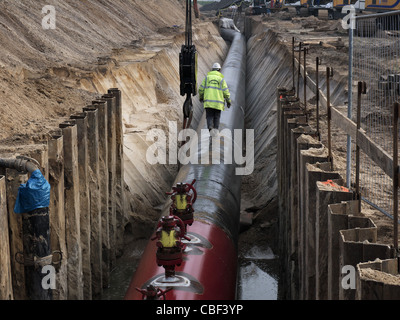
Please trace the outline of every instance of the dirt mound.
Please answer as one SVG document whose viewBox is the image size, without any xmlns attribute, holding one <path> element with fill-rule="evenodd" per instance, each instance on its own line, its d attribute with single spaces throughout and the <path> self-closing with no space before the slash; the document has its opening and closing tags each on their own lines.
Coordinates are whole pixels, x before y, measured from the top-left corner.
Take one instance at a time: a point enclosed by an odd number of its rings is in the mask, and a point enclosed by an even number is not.
<svg viewBox="0 0 400 320">
<path fill-rule="evenodd" d="M 96 96 L 95 91 L 82 90 L 81 79 L 90 78 L 92 72 L 104 68 L 114 49 L 123 47 L 147 37 L 156 37 L 159 30 L 175 29 L 185 20 L 183 1 L 173 0 L 123 1 L 125 0 L 107 1 L 90 0 L 86 1 L 49 1 L 48 5 L 53 5 L 55 9 L 55 29 L 45 30 L 42 26 L 42 20 L 47 16 L 42 11 L 44 4 L 38 1 L 29 0 L 23 1 L 12 0 L 0 2 L 0 98 L 2 102 L 0 108 L 0 139 L 10 138 L 17 133 L 21 135 L 32 135 L 39 134 L 55 125 L 59 118 L 80 110 Z"/>
</svg>

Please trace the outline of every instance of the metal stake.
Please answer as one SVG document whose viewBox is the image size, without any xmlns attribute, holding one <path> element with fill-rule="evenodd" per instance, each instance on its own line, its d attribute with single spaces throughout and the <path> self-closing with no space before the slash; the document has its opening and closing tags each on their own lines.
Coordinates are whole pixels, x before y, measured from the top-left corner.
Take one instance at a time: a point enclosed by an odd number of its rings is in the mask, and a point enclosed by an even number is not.
<svg viewBox="0 0 400 320">
<path fill-rule="evenodd" d="M 330 160 L 331 166 L 331 170 L 333 170 L 333 159 L 332 155 L 331 136 L 331 114 L 330 95 L 330 80 L 333 76 L 333 71 L 332 67 L 327 67 L 326 69 L 326 73 L 327 93 L 327 108 L 328 128 L 328 153 L 329 151 L 328 158 L 329 162 Z"/>
<path fill-rule="evenodd" d="M 294 90 L 295 86 L 295 55 L 294 57 L 295 53 L 295 48 L 294 50 L 295 43 L 295 39 L 296 38 L 292 37 L 292 79 L 293 83 L 292 87 Z"/>
<path fill-rule="evenodd" d="M 349 29 L 349 61 L 348 68 L 349 72 L 348 73 L 348 106 L 347 115 L 350 120 L 352 116 L 352 95 L 353 73 L 353 49 L 354 45 L 353 36 L 353 29 L 351 26 Z M 347 135 L 347 145 L 346 168 L 346 172 L 347 188 L 351 189 L 350 188 L 351 176 L 351 139 L 350 135 Z"/>
<path fill-rule="evenodd" d="M 301 72 L 300 74 L 301 60 L 301 54 L 302 48 L 301 50 L 302 44 L 302 42 L 299 42 L 299 56 L 298 63 L 299 63 L 298 67 L 298 71 L 297 86 L 297 98 L 299 98 L 299 92 L 300 80 L 300 76 Z"/>
<path fill-rule="evenodd" d="M 395 252 L 398 258 L 398 200 L 399 178 L 398 152 L 398 130 L 399 108 L 400 104 L 396 102 L 393 107 L 393 204 L 394 232 L 394 246 Z"/>
<path fill-rule="evenodd" d="M 308 120 L 307 109 L 307 97 L 306 93 L 307 89 L 307 83 L 306 66 L 306 56 L 308 52 L 308 48 L 306 47 L 303 48 L 304 53 L 304 57 L 303 55 L 304 61 L 303 59 L 304 67 L 303 85 L 304 91 L 304 112 L 306 116 L 307 121 Z"/>
<path fill-rule="evenodd" d="M 320 142 L 321 140 L 320 130 L 319 123 L 319 101 L 320 97 L 319 92 L 319 65 L 321 65 L 321 61 L 319 57 L 316 57 L 316 89 L 317 87 L 316 94 L 316 112 L 317 130 L 317 135 Z"/>
<path fill-rule="evenodd" d="M 360 201 L 359 202 L 358 204 L 359 214 L 361 211 L 361 197 L 359 185 L 360 181 L 360 149 L 358 139 L 358 130 L 360 129 L 361 125 L 361 96 L 362 94 L 366 94 L 366 84 L 367 83 L 359 81 L 358 83 L 357 110 L 357 125 L 356 146 L 356 190 L 355 194 L 356 200 Z"/>
</svg>

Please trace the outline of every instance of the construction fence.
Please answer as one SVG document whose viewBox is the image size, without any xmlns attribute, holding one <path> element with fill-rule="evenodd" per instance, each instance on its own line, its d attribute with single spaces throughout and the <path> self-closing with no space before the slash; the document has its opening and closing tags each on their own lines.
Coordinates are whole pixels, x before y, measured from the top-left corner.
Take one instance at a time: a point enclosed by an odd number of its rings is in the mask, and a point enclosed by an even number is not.
<svg viewBox="0 0 400 320">
<path fill-rule="evenodd" d="M 349 81 L 352 85 L 351 103 L 349 105 L 352 120 L 357 123 L 359 127 L 364 133 L 388 159 L 393 159 L 393 171 L 397 166 L 397 156 L 394 152 L 398 139 L 398 133 L 395 106 L 399 99 L 400 87 L 400 11 L 381 14 L 360 15 L 355 17 L 355 29 L 349 29 Z M 384 164 L 381 160 L 373 159 L 373 155 L 367 155 L 365 150 L 361 148 L 357 151 L 357 141 L 352 140 L 352 150 L 351 171 L 352 181 L 359 181 L 359 191 L 363 200 L 393 219 L 393 212 L 397 211 L 395 202 L 393 183 L 393 173 L 391 165 Z M 359 161 L 356 160 L 359 154 Z"/>
<path fill-rule="evenodd" d="M 381 271 L 390 275 L 398 275 L 398 144 L 399 130 L 398 126 L 400 83 L 400 40 L 399 11 L 385 14 L 363 15 L 356 17 L 355 28 L 349 30 L 349 80 L 347 108 L 340 104 L 330 103 L 340 94 L 343 102 L 344 81 L 333 78 L 333 69 L 328 66 L 319 74 L 319 57 L 316 61 L 316 71 L 314 76 L 308 75 L 306 60 L 311 39 L 298 42 L 292 38 L 292 89 L 278 91 L 278 149 L 277 163 L 281 242 L 282 262 L 285 268 L 290 270 L 282 280 L 287 298 L 296 299 L 391 299 L 398 297 L 398 284 L 388 287 L 385 279 L 371 281 L 366 270 Z M 393 219 L 393 240 L 390 245 L 377 243 L 377 225 L 362 215 L 361 203 L 360 198 Z M 348 135 L 346 179 L 342 178 L 333 164 L 331 125 Z M 358 269 L 356 290 L 348 290 L 339 285 L 341 277 L 340 272 L 346 265 Z M 313 93 L 316 104 L 317 129 L 307 126 L 308 119 L 314 110 L 308 109 L 307 100 Z M 322 113 L 327 119 L 327 146 L 323 146 L 318 122 Z M 344 217 L 354 219 L 345 221 Z"/>
<path fill-rule="evenodd" d="M 321 140 L 321 133 L 319 129 L 319 120 L 321 113 L 328 116 L 327 144 L 330 161 L 333 161 L 332 152 L 332 135 L 331 130 L 332 124 L 347 135 L 346 178 L 346 186 L 354 192 L 356 199 L 361 199 L 393 220 L 393 246 L 398 250 L 398 188 L 399 184 L 398 149 L 398 127 L 400 83 L 400 10 L 387 13 L 354 16 L 354 24 L 349 29 L 348 96 L 346 100 L 347 108 L 342 105 L 333 105 L 332 100 L 338 96 L 338 81 L 335 85 L 330 82 L 333 76 L 332 68 L 327 66 L 324 76 L 322 72 L 318 77 L 318 56 L 317 59 L 315 77 L 310 77 L 307 72 L 306 55 L 308 51 L 307 42 L 296 42 L 294 36 L 292 42 L 292 68 L 293 88 L 297 87 L 297 97 L 303 96 L 305 109 L 307 107 L 307 95 L 308 88 L 315 97 L 316 103 L 317 135 Z M 344 89 L 340 83 L 339 91 L 342 97 Z M 323 109 L 319 111 L 321 105 Z"/>
</svg>

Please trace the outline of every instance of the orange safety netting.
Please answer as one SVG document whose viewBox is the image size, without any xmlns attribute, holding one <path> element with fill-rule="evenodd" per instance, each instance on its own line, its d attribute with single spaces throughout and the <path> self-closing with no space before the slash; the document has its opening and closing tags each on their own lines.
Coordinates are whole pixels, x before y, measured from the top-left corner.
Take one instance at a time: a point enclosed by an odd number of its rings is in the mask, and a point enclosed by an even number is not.
<svg viewBox="0 0 400 320">
<path fill-rule="evenodd" d="M 333 182 L 333 180 L 328 180 L 324 182 L 321 182 L 325 185 L 327 185 L 345 192 L 349 192 L 349 189 L 342 186 L 340 186 Z"/>
</svg>

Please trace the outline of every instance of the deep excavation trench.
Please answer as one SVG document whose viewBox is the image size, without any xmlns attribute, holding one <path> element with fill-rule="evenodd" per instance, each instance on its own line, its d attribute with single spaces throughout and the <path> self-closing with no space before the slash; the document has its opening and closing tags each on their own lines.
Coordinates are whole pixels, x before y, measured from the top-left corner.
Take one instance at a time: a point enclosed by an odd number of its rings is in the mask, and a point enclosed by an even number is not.
<svg viewBox="0 0 400 320">
<path fill-rule="evenodd" d="M 131 209 L 134 213 L 127 223 L 124 238 L 125 247 L 111 275 L 111 287 L 104 292 L 103 299 L 122 299 L 125 294 L 146 245 L 160 216 L 161 209 L 166 200 L 165 192 L 170 190 L 178 169 L 176 165 L 151 165 L 146 162 L 145 151 L 154 141 L 146 141 L 146 133 L 155 127 L 166 129 L 169 121 L 180 121 L 179 107 L 171 111 L 170 105 L 182 103 L 183 99 L 170 89 L 172 79 L 178 87 L 178 77 L 170 74 L 171 70 L 177 72 L 177 54 L 182 38 L 177 37 L 165 41 L 164 47 L 159 51 L 161 41 L 155 41 L 156 48 L 147 45 L 147 49 L 158 51 L 154 56 L 147 52 L 152 57 L 143 61 L 133 61 L 128 51 L 114 57 L 123 67 L 98 77 L 100 83 L 114 76 L 119 84 L 123 82 L 122 92 L 126 94 L 124 110 L 125 121 L 125 180 L 128 188 L 131 192 Z M 277 252 L 277 187 L 275 167 L 276 149 L 276 84 L 287 85 L 290 61 L 285 58 L 284 49 L 271 32 L 265 33 L 263 29 L 260 34 L 248 36 L 247 50 L 248 54 L 246 88 L 246 109 L 245 124 L 247 129 L 255 129 L 255 160 L 253 174 L 243 177 L 242 182 L 241 216 L 242 220 L 239 241 L 239 263 L 237 293 L 237 300 L 278 300 L 279 259 Z M 196 25 L 196 29 L 208 27 L 208 39 L 204 39 L 204 32 L 195 32 L 195 44 L 199 52 L 199 72 L 198 79 L 202 79 L 214 61 L 223 62 L 229 47 L 220 37 L 214 23 Z M 191 126 L 195 129 L 202 114 L 203 109 L 196 96 L 194 100 L 194 118 Z M 140 84 L 134 81 L 139 78 L 149 80 L 146 97 L 134 88 Z M 135 114 L 139 110 L 149 117 L 149 122 L 135 123 Z M 244 20 L 239 20 L 236 25 L 244 32 Z M 152 109 L 144 106 L 150 102 L 158 106 Z"/>
<path fill-rule="evenodd" d="M 110 286 L 103 291 L 102 299 L 123 299 L 130 282 L 161 213 L 178 171 L 177 164 L 150 164 L 145 155 L 154 141 L 146 136 L 153 128 L 164 132 L 168 140 L 166 149 L 176 146 L 177 142 L 168 138 L 170 122 L 176 121 L 181 128 L 183 98 L 179 94 L 179 53 L 184 40 L 183 26 L 174 24 L 184 20 L 181 2 L 177 1 L 165 21 L 161 18 L 159 1 L 150 0 L 144 5 L 140 0 L 132 7 L 123 2 L 114 2 L 111 9 L 100 4 L 93 20 L 108 17 L 103 33 L 95 31 L 97 26 L 86 19 L 86 15 L 74 16 L 74 12 L 65 1 L 66 9 L 61 6 L 58 32 L 44 34 L 35 28 L 36 16 L 25 22 L 31 27 L 26 29 L 14 19 L 27 11 L 24 3 L 16 7 L 14 15 L 5 10 L 10 28 L 16 33 L 23 31 L 22 43 L 36 35 L 43 46 L 26 46 L 25 58 L 21 58 L 17 39 L 8 38 L 2 49 L 11 52 L 3 54 L 1 73 L 3 105 L 1 138 L 6 147 L 12 149 L 18 144 L 42 141 L 48 129 L 58 125 L 60 120 L 80 108 L 111 88 L 119 88 L 122 92 L 124 135 L 125 207 L 117 229 L 117 263 L 111 273 Z M 254 170 L 251 175 L 243 177 L 241 188 L 241 230 L 239 238 L 237 296 L 238 300 L 271 300 L 297 298 L 286 294 L 287 288 L 299 283 L 284 284 L 292 270 L 286 269 L 279 250 L 283 238 L 279 233 L 277 190 L 277 141 L 276 96 L 278 87 L 290 88 L 292 84 L 291 37 L 312 42 L 307 69 L 311 78 L 315 78 L 314 59 L 317 55 L 322 56 L 323 64 L 333 64 L 336 70 L 331 83 L 331 103 L 343 107 L 347 102 L 346 60 L 347 54 L 346 42 L 336 38 L 344 36 L 335 22 L 321 28 L 326 21 L 310 18 L 301 18 L 275 17 L 248 17 L 247 21 L 239 20 L 237 25 L 247 37 L 247 54 L 245 128 L 254 130 Z M 214 62 L 224 63 L 230 45 L 225 43 L 218 32 L 216 17 L 196 19 L 193 39 L 199 54 L 198 69 L 198 82 L 204 77 Z M 336 128 L 332 129 L 335 168 L 341 176 L 345 176 L 345 136 Z M 67 38 L 61 49 L 65 60 L 60 59 L 58 50 L 49 50 L 54 56 L 40 55 L 54 39 L 68 34 L 70 23 L 78 31 L 79 37 Z M 310 124 L 315 126 L 315 96 L 307 89 Z M 195 129 L 204 111 L 196 96 L 194 102 L 194 120 L 191 126 Z M 321 114 L 322 143 L 326 145 L 326 114 Z M 328 33 L 335 46 L 321 46 L 318 42 Z M 126 25 L 119 22 L 127 11 L 135 16 L 125 21 Z M 90 46 L 94 55 L 78 49 L 82 45 Z M 126 21 L 136 21 L 143 17 L 140 28 Z M 375 214 L 370 213 L 385 227 L 388 223 Z M 321 91 L 326 91 L 325 76 L 320 81 Z M 303 101 L 303 83 L 300 81 L 298 90 Z M 80 1 L 80 11 L 92 4 Z M 89 55 L 98 57 L 97 62 L 90 61 Z M 385 237 L 385 232 L 378 232 L 378 237 Z M 43 72 L 43 65 L 49 67 Z"/>
<path fill-rule="evenodd" d="M 139 48 L 128 48 L 118 51 L 109 59 L 119 67 L 109 66 L 104 73 L 98 73 L 92 82 L 87 83 L 88 88 L 94 86 L 97 90 L 118 84 L 123 94 L 125 173 L 126 190 L 130 200 L 126 211 L 131 213 L 126 222 L 123 253 L 111 275 L 111 286 L 104 291 L 103 299 L 123 299 L 132 277 L 147 243 L 160 216 L 162 208 L 167 199 L 164 193 L 170 190 L 178 169 L 176 165 L 151 165 L 146 160 L 146 151 L 155 140 L 146 141 L 146 135 L 149 130 L 157 128 L 168 132 L 169 121 L 178 121 L 178 128 L 181 124 L 181 116 L 180 112 L 183 99 L 172 87 L 179 88 L 178 63 L 178 53 L 183 42 L 183 35 L 162 38 L 146 39 Z M 252 174 L 242 178 L 241 219 L 241 230 L 239 238 L 237 300 L 275 300 L 281 298 L 279 284 L 280 275 L 285 271 L 280 269 L 278 252 L 279 244 L 276 163 L 277 144 L 276 129 L 276 87 L 291 87 L 292 81 L 291 57 L 288 50 L 276 33 L 261 23 L 252 19 L 237 21 L 238 28 L 246 34 L 247 41 L 246 100 L 245 129 L 254 129 L 254 170 Z M 204 77 L 213 62 L 223 62 L 230 46 L 220 37 L 216 23 L 197 23 L 194 32 L 194 42 L 199 52 L 199 64 L 198 81 Z M 204 109 L 195 96 L 192 127 L 195 129 Z M 340 78 L 333 86 L 332 102 L 342 98 L 345 87 Z M 308 98 L 312 99 L 312 93 L 308 92 Z M 303 92 L 301 81 L 299 93 Z M 322 80 L 321 85 L 323 90 L 324 84 Z"/>
<path fill-rule="evenodd" d="M 70 114 L 111 88 L 119 88 L 122 93 L 124 134 L 125 208 L 117 236 L 117 264 L 111 274 L 111 286 L 103 291 L 103 299 L 123 299 L 142 254 L 158 220 L 178 171 L 176 164 L 154 165 L 147 162 L 146 153 L 155 140 L 145 138 L 151 129 L 161 129 L 168 138 L 170 120 L 178 122 L 178 129 L 182 124 L 182 108 L 184 97 L 179 96 L 179 53 L 184 40 L 184 29 L 178 23 L 184 20 L 182 3 L 177 1 L 166 19 L 161 18 L 159 1 L 148 0 L 145 5 L 138 0 L 133 8 L 124 2 L 113 2 L 112 9 L 99 3 L 92 21 L 105 20 L 103 32 L 93 31 L 99 25 L 88 20 L 86 15 L 76 15 L 67 2 L 59 6 L 60 17 L 57 32 L 44 34 L 34 21 L 40 21 L 40 4 L 36 4 L 35 15 L 25 21 L 29 28 L 16 21 L 21 14 L 29 11 L 24 3 L 4 11 L 10 28 L 16 35 L 23 31 L 24 37 L 15 39 L 10 35 L 3 47 L 1 75 L 3 103 L 1 139 L 7 147 L 22 143 L 33 143 Z M 276 92 L 278 87 L 292 87 L 290 43 L 294 33 L 298 38 L 323 37 L 326 31 L 320 30 L 314 34 L 308 34 L 309 25 L 326 22 L 310 19 L 291 19 L 248 17 L 247 21 L 239 20 L 237 26 L 247 37 L 247 65 L 245 125 L 247 129 L 254 129 L 254 172 L 242 179 L 241 206 L 242 218 L 238 255 L 239 261 L 237 298 L 242 300 L 275 299 L 283 298 L 280 285 L 282 273 L 291 272 L 280 267 L 279 246 L 276 159 L 277 149 Z M 204 77 L 214 62 L 224 63 L 229 47 L 219 35 L 216 17 L 197 19 L 194 26 L 194 43 L 198 51 L 198 82 Z M 331 84 L 331 103 L 342 107 L 347 99 L 346 77 L 338 67 Z M 339 173 L 345 177 L 345 150 L 340 144 L 346 140 L 333 128 L 336 167 Z M 324 48 L 324 61 L 331 64 L 334 56 L 336 65 L 345 65 L 346 47 L 341 46 L 341 55 Z M 204 111 L 196 96 L 194 102 L 194 120 L 191 127 L 195 128 Z M 315 123 L 312 92 L 306 91 L 311 112 L 310 122 Z M 42 46 L 26 45 L 25 40 L 34 37 Z M 85 11 L 90 2 L 79 2 L 77 10 Z M 132 16 L 121 25 L 120 20 L 128 11 Z M 90 46 L 93 56 L 77 48 Z M 326 116 L 322 115 L 321 129 L 326 130 Z M 315 44 L 310 54 L 321 54 Z M 328 26 L 335 37 L 343 34 Z M 303 84 L 300 80 L 299 93 L 302 101 Z M 69 37 L 70 24 L 77 33 Z M 326 82 L 320 79 L 321 88 L 325 92 Z M 22 56 L 18 44 L 27 49 Z M 305 23 L 300 28 L 307 30 L 299 34 L 299 23 Z M 128 21 L 142 21 L 140 27 Z M 50 43 L 58 49 L 47 50 Z M 98 57 L 97 62 L 90 61 L 91 56 Z M 37 54 L 50 51 L 53 55 Z M 326 145 L 326 133 L 321 140 Z M 176 141 L 167 141 L 175 147 Z M 63 45 L 58 48 L 60 39 Z"/>
</svg>

